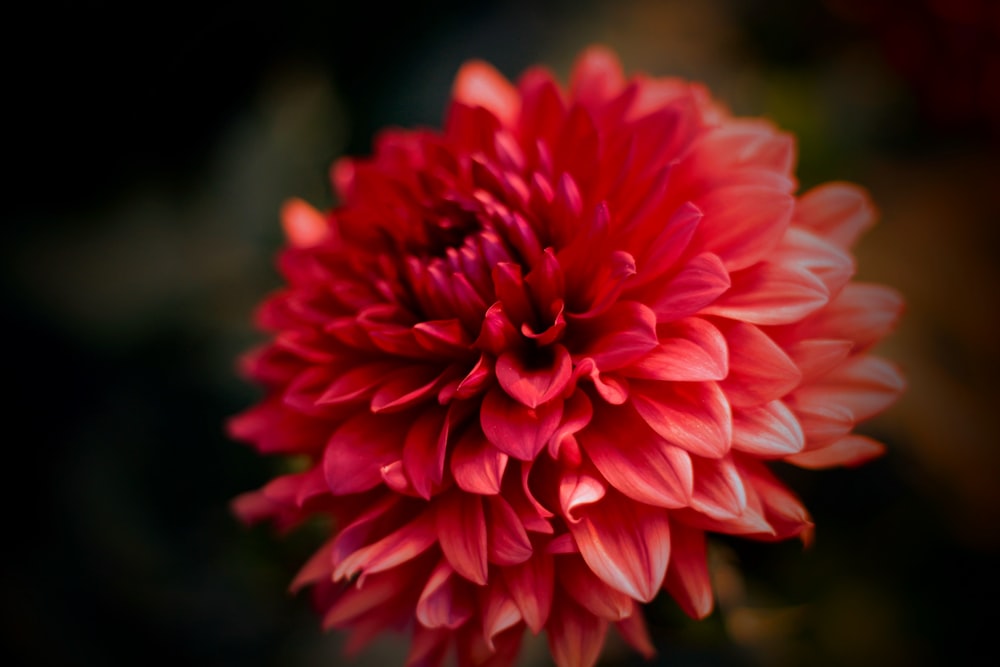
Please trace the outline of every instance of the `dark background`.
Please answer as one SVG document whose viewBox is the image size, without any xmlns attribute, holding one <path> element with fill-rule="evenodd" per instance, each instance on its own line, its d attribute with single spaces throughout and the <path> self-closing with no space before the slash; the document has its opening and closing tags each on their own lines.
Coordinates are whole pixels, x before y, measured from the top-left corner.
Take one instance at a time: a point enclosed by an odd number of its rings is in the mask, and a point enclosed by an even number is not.
<svg viewBox="0 0 1000 667">
<path fill-rule="evenodd" d="M 277 465 L 226 439 L 221 424 L 257 397 L 232 371 L 236 355 L 261 338 L 249 327 L 252 308 L 278 281 L 271 260 L 281 241 L 276 212 L 285 198 L 298 195 L 323 208 L 333 203 L 325 174 L 335 156 L 368 153 L 373 133 L 385 125 L 438 125 L 454 73 L 467 57 L 487 58 L 512 79 L 533 62 L 545 62 L 564 78 L 578 50 L 599 41 L 618 49 L 628 70 L 701 79 L 738 114 L 767 116 L 798 135 L 802 186 L 841 178 L 866 184 L 882 211 L 882 222 L 857 248 L 861 278 L 893 284 L 908 296 L 903 327 L 882 349 L 906 371 L 911 390 L 890 412 L 862 428 L 890 444 L 889 456 L 857 471 L 784 472 L 815 515 L 819 536 L 813 548 L 719 540 L 714 549 L 719 607 L 704 623 L 688 622 L 664 595 L 646 609 L 662 665 L 952 665 L 993 644 L 1000 548 L 1000 439 L 994 433 L 1000 398 L 997 159 L 1000 142 L 1000 8 L 993 1 L 683 2 L 379 2 L 367 2 L 191 3 L 56 2 L 7 11 L 3 31 L 3 241 L 0 245 L 3 335 L 5 544 L 0 572 L 0 639 L 6 665 L 341 665 L 338 636 L 321 634 L 304 598 L 287 595 L 286 584 L 316 543 L 308 533 L 278 539 L 266 528 L 244 529 L 227 512 L 229 499 L 268 480 Z M 361 657 L 361 664 L 399 664 L 400 641 L 390 638 Z M 642 663 L 610 640 L 605 665 Z M 529 641 L 522 664 L 546 664 L 543 646 Z"/>
</svg>

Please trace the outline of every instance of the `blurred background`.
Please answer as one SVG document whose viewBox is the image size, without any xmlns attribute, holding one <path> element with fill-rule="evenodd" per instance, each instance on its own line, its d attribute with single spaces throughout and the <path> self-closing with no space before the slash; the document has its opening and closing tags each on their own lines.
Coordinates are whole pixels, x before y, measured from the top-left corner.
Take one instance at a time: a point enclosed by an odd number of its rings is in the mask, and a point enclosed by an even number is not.
<svg viewBox="0 0 1000 667">
<path fill-rule="evenodd" d="M 718 540 L 712 550 L 719 600 L 715 614 L 701 624 L 686 619 L 664 595 L 646 609 L 662 665 L 953 665 L 992 646 L 1000 579 L 1000 440 L 994 431 L 1000 409 L 1000 198 L 1000 3 L 989 0 L 674 1 L 632 0 L 358 2 L 181 2 L 57 2 L 11 10 L 5 17 L 3 76 L 4 239 L 0 246 L 3 333 L 5 546 L 0 574 L 0 657 L 6 665 L 216 665 L 313 667 L 343 664 L 339 636 L 322 634 L 305 598 L 286 594 L 287 583 L 316 543 L 309 534 L 277 539 L 266 527 L 243 529 L 227 511 L 229 499 L 270 479 L 276 464 L 225 438 L 222 422 L 258 397 L 234 372 L 234 359 L 261 337 L 249 326 L 253 308 L 278 282 L 272 259 L 281 242 L 277 209 L 295 195 L 323 208 L 333 203 L 326 172 L 337 155 L 369 153 L 373 133 L 387 125 L 439 125 L 454 73 L 467 57 L 486 58 L 511 78 L 540 61 L 564 78 L 576 53 L 595 41 L 615 47 L 628 70 L 700 79 L 739 115 L 765 115 L 798 136 L 802 186 L 841 178 L 865 184 L 881 209 L 881 223 L 858 247 L 861 278 L 893 284 L 908 297 L 904 323 L 882 352 L 903 365 L 911 388 L 896 408 L 861 429 L 889 443 L 889 456 L 859 470 L 816 473 L 783 471 L 814 514 L 818 529 L 814 548 Z M 356 664 L 397 664 L 401 645 L 388 638 Z M 609 640 L 603 665 L 642 665 L 643 661 Z M 522 664 L 546 664 L 544 644 L 529 641 Z"/>
</svg>

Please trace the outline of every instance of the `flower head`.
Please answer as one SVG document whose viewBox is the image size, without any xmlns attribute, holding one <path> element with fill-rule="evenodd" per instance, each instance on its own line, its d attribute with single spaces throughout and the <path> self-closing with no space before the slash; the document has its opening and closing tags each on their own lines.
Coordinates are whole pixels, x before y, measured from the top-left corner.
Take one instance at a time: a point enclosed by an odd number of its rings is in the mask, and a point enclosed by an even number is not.
<svg viewBox="0 0 1000 667">
<path fill-rule="evenodd" d="M 857 464 L 881 453 L 882 445 L 851 430 L 892 403 L 902 388 L 895 367 L 867 352 L 892 326 L 902 302 L 888 287 L 850 282 L 855 267 L 848 248 L 873 221 L 874 209 L 858 186 L 834 182 L 795 197 L 794 140 L 765 121 L 733 118 L 698 85 L 671 78 L 625 77 L 613 53 L 594 47 L 580 56 L 565 90 L 543 69 L 530 69 L 514 86 L 481 61 L 460 70 L 443 132 L 389 130 L 378 137 L 372 158 L 339 160 L 331 174 L 341 205 L 324 214 L 295 199 L 282 212 L 289 245 L 279 259 L 287 286 L 263 304 L 258 321 L 274 338 L 245 360 L 245 371 L 267 389 L 265 400 L 231 421 L 231 433 L 268 454 L 300 455 L 309 465 L 235 501 L 236 512 L 248 521 L 269 519 L 286 528 L 316 514 L 332 517 L 332 535 L 295 578 L 293 589 L 310 586 L 326 627 L 349 628 L 351 649 L 392 628 L 413 634 L 408 663 L 436 665 L 453 646 L 461 665 L 510 664 L 525 631 L 545 633 L 558 666 L 588 666 L 595 662 L 610 624 L 644 655 L 653 650 L 639 607 L 664 589 L 694 618 L 708 615 L 714 602 L 706 563 L 706 531 L 775 540 L 811 535 L 810 515 L 767 465 L 778 460 L 809 468 Z"/>
</svg>

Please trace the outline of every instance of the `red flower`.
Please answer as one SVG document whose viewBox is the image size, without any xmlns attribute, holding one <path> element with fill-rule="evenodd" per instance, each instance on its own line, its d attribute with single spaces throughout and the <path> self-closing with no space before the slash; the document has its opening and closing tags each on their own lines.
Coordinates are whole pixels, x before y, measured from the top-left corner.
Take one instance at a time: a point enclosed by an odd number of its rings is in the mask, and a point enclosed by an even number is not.
<svg viewBox="0 0 1000 667">
<path fill-rule="evenodd" d="M 901 392 L 902 378 L 892 365 L 866 353 L 894 324 L 902 300 L 889 288 L 849 282 L 855 266 L 847 249 L 874 218 L 866 193 L 849 184 L 827 184 L 795 198 L 794 140 L 765 121 L 732 118 L 697 84 L 638 76 L 626 80 L 613 54 L 593 48 L 580 57 L 566 92 L 542 68 L 526 72 L 515 87 L 485 63 L 468 63 L 458 74 L 444 132 L 390 130 L 378 137 L 372 159 L 338 161 L 332 177 L 342 204 L 324 215 L 295 200 L 282 213 L 290 246 L 279 259 L 288 287 L 265 302 L 258 323 L 275 334 L 271 343 L 246 359 L 246 372 L 268 389 L 263 402 L 231 421 L 231 433 L 267 453 L 304 456 L 310 465 L 237 499 L 235 509 L 246 520 L 271 519 L 286 528 L 315 513 L 333 517 L 333 535 L 297 576 L 292 588 L 311 586 L 326 627 L 349 628 L 353 650 L 388 628 L 412 631 L 409 664 L 438 664 L 453 644 L 461 665 L 510 664 L 525 630 L 546 634 L 557 665 L 594 664 L 610 623 L 644 655 L 654 651 L 639 608 L 665 588 L 689 615 L 703 618 L 713 606 L 705 555 L 705 531 L 772 540 L 809 536 L 813 524 L 800 502 L 767 468 L 772 459 L 810 468 L 856 464 L 882 453 L 881 444 L 851 433 L 855 423 L 885 409 Z"/>
</svg>

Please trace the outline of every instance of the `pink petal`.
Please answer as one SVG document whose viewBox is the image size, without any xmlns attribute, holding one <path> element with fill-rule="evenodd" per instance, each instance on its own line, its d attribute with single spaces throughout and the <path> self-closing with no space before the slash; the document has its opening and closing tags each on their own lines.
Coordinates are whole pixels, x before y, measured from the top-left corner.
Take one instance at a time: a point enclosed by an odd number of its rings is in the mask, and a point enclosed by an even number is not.
<svg viewBox="0 0 1000 667">
<path fill-rule="evenodd" d="M 867 355 L 852 358 L 815 383 L 796 392 L 796 401 L 803 399 L 846 407 L 857 421 L 867 419 L 883 411 L 896 401 L 906 385 L 901 374 L 893 364 L 877 357 Z"/>
<path fill-rule="evenodd" d="M 693 460 L 694 472 L 694 488 L 691 505 L 693 509 L 714 519 L 727 520 L 741 516 L 748 505 L 746 491 L 738 470 L 729 457 L 709 461 L 696 456 Z"/>
<path fill-rule="evenodd" d="M 455 397 L 462 399 L 470 398 L 485 390 L 492 381 L 494 374 L 494 363 L 492 357 L 487 354 L 483 353 L 473 368 L 457 385 L 455 391 Z"/>
<path fill-rule="evenodd" d="M 697 313 L 717 299 L 729 289 L 731 284 L 729 273 L 718 256 L 712 253 L 704 253 L 694 257 L 674 276 L 660 286 L 656 290 L 647 302 L 655 313 L 658 322 L 662 323 L 675 321 Z"/>
<path fill-rule="evenodd" d="M 420 555 L 434 544 L 436 537 L 430 514 L 425 512 L 412 521 L 374 543 L 355 551 L 339 563 L 333 573 L 335 579 L 351 578 L 360 572 L 361 577 L 359 584 L 369 575 L 393 568 Z"/>
<path fill-rule="evenodd" d="M 547 628 L 547 637 L 552 657 L 558 667 L 593 667 L 599 657 L 604 641 L 608 625 L 607 621 L 597 617 L 568 600 L 561 600 Z"/>
<path fill-rule="evenodd" d="M 563 409 L 561 400 L 554 400 L 534 408 L 527 407 L 515 401 L 499 388 L 494 388 L 486 394 L 481 407 L 480 420 L 483 432 L 491 443 L 500 451 L 521 460 L 531 460 L 535 458 L 559 426 Z"/>
<path fill-rule="evenodd" d="M 798 386 L 802 377 L 801 371 L 781 348 L 766 334 L 754 325 L 741 322 L 731 322 L 722 327 L 730 351 L 729 374 L 720 384 L 732 406 L 739 407 L 760 405 L 783 397 Z"/>
<path fill-rule="evenodd" d="M 804 432 L 796 416 L 781 400 L 759 406 L 734 410 L 733 419 L 733 449 L 749 453 L 762 458 L 777 458 L 797 453 L 803 449 L 805 442 Z"/>
<path fill-rule="evenodd" d="M 684 507 L 690 502 L 693 481 L 690 457 L 685 451 L 666 442 L 655 433 L 629 408 L 602 407 L 590 425 L 578 434 L 580 444 L 601 475 L 614 487 L 632 499 L 661 507 Z"/>
<path fill-rule="evenodd" d="M 564 402 L 564 409 L 561 424 L 548 442 L 548 450 L 551 457 L 557 460 L 562 456 L 573 465 L 580 464 L 579 448 L 574 435 L 589 424 L 593 414 L 592 402 L 583 391 L 576 391 Z"/>
<path fill-rule="evenodd" d="M 642 304 L 632 301 L 625 301 L 614 304 L 604 315 L 577 323 L 575 327 L 587 340 L 574 350 L 576 359 L 589 357 L 602 372 L 618 369 L 640 358 L 658 345 L 656 330 L 656 317 L 652 310 Z"/>
<path fill-rule="evenodd" d="M 554 580 L 555 576 L 553 556 L 543 551 L 536 551 L 531 558 L 522 564 L 502 568 L 504 581 L 527 626 L 537 635 L 550 619 L 554 593 Z"/>
<path fill-rule="evenodd" d="M 285 234 L 292 246 L 297 247 L 308 247 L 316 245 L 323 241 L 331 232 L 331 227 L 325 216 L 303 200 L 293 197 L 284 203 L 281 210 L 281 219 Z"/>
<path fill-rule="evenodd" d="M 729 354 L 725 338 L 717 328 L 706 320 L 692 317 L 684 319 L 658 328 L 660 340 L 659 345 L 623 372 L 630 377 L 663 381 L 677 381 L 688 382 L 724 379 L 729 371 Z"/>
<path fill-rule="evenodd" d="M 486 497 L 487 530 L 488 546 L 487 558 L 489 562 L 503 566 L 508 566 L 522 563 L 532 556 L 533 549 L 532 544 L 518 515 L 511 505 L 500 495 Z"/>
<path fill-rule="evenodd" d="M 703 619 L 711 613 L 714 602 L 711 581 L 707 563 L 706 538 L 704 531 L 690 527 L 680 522 L 671 522 L 672 554 L 665 582 L 665 587 L 684 612 L 695 619 Z"/>
<path fill-rule="evenodd" d="M 895 290 L 886 286 L 851 282 L 847 285 L 828 306 L 798 326 L 794 332 L 797 338 L 824 338 L 847 339 L 855 342 L 857 348 L 863 350 L 873 345 L 891 332 L 899 318 L 903 308 L 902 296 Z"/>
<path fill-rule="evenodd" d="M 431 574 L 421 594 L 416 607 L 416 619 L 423 626 L 429 628 L 439 628 L 456 629 L 473 615 L 473 606 L 470 593 L 463 582 L 454 576 L 455 572 L 445 561 L 441 561 Z"/>
<path fill-rule="evenodd" d="M 481 431 L 473 425 L 469 427 L 456 444 L 452 452 L 450 467 L 458 487 L 470 493 L 484 495 L 492 495 L 500 492 L 502 477 L 508 461 L 508 455 L 499 451 L 487 441 Z"/>
<path fill-rule="evenodd" d="M 648 602 L 655 596 L 663 582 L 670 554 L 670 532 L 666 511 L 622 498 L 607 497 L 599 503 L 589 505 L 579 511 L 580 521 L 568 525 L 583 558 L 594 573 L 610 586 L 640 601 Z"/>
<path fill-rule="evenodd" d="M 510 127 L 514 125 L 520 109 L 520 97 L 515 87 L 491 65 L 482 61 L 474 60 L 464 64 L 457 74 L 452 91 L 453 99 L 469 106 L 480 106 L 486 108 L 504 125 Z"/>
<path fill-rule="evenodd" d="M 521 621 L 522 617 L 517 605 L 507 592 L 505 585 L 498 580 L 493 580 L 487 588 L 482 608 L 483 635 L 490 650 L 495 650 L 493 640 L 500 633 L 514 626 Z"/>
<path fill-rule="evenodd" d="M 550 363 L 537 367 L 530 367 L 525 364 L 521 354 L 510 351 L 504 353 L 497 359 L 495 371 L 498 382 L 507 394 L 529 408 L 534 408 L 555 398 L 563 392 L 571 379 L 572 363 L 569 353 L 563 345 L 557 344 L 548 348 L 554 355 Z"/>
<path fill-rule="evenodd" d="M 697 455 L 712 458 L 721 457 L 730 449 L 732 438 L 732 419 L 730 403 L 716 382 L 666 383 L 635 380 L 632 384 L 631 402 L 644 421 L 658 434 L 668 442 Z"/>
<path fill-rule="evenodd" d="M 800 340 L 787 347 L 785 350 L 803 375 L 803 383 L 807 383 L 826 374 L 844 361 L 850 353 L 853 346 L 852 342 L 848 340 L 828 339 Z"/>
<path fill-rule="evenodd" d="M 849 248 L 854 244 L 861 234 L 874 224 L 877 213 L 866 191 L 853 184 L 836 182 L 821 185 L 806 192 L 798 199 L 794 221 L 802 225 L 843 248 Z"/>
<path fill-rule="evenodd" d="M 802 468 L 815 469 L 821 469 L 839 466 L 852 467 L 860 465 L 884 454 L 886 450 L 884 445 L 868 437 L 859 435 L 849 435 L 828 445 L 806 451 L 787 457 L 786 461 Z"/>
<path fill-rule="evenodd" d="M 436 518 L 437 538 L 447 561 L 456 572 L 473 583 L 484 585 L 487 580 L 487 531 L 481 497 L 456 492 L 439 498 L 436 507 Z"/>
<path fill-rule="evenodd" d="M 719 255 L 728 271 L 735 271 L 749 266 L 759 261 L 775 247 L 787 228 L 792 216 L 795 203 L 794 197 L 781 191 L 755 185 L 734 185 L 712 189 L 694 202 L 704 214 L 694 241 L 705 249 Z"/>
<path fill-rule="evenodd" d="M 705 308 L 704 313 L 764 325 L 774 325 L 795 322 L 802 319 L 826 305 L 829 300 L 829 292 L 822 280 L 809 271 L 771 262 L 762 262 L 751 267 L 731 274 L 732 286 L 728 291 L 712 304 Z"/>
<path fill-rule="evenodd" d="M 615 54 L 610 49 L 600 46 L 592 46 L 585 50 L 575 61 L 570 78 L 570 98 L 592 107 L 609 100 L 623 88 L 625 81 L 621 64 Z"/>
<path fill-rule="evenodd" d="M 373 488 L 382 481 L 381 468 L 401 458 L 407 424 L 396 420 L 386 420 L 370 413 L 363 412 L 342 424 L 330 438 L 323 455 L 323 469 L 331 494 L 341 495 L 361 492 Z"/>
</svg>

